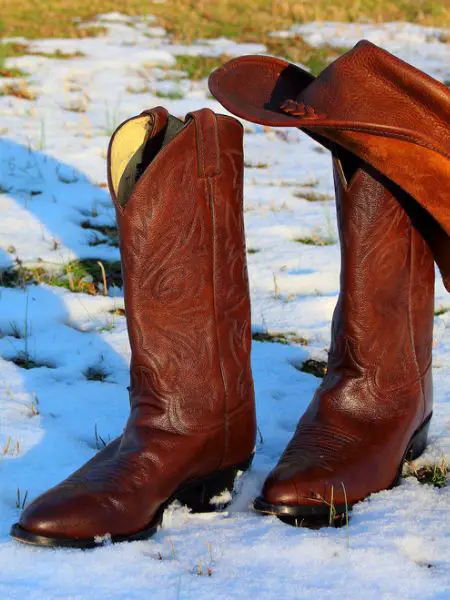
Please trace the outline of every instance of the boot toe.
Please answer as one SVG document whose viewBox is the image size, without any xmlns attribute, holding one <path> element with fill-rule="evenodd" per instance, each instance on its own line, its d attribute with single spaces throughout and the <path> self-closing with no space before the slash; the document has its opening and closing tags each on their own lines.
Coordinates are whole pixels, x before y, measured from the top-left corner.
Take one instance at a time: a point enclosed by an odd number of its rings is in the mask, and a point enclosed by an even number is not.
<svg viewBox="0 0 450 600">
<path fill-rule="evenodd" d="M 97 536 L 114 535 L 121 534 L 120 528 L 125 526 L 120 517 L 121 512 L 113 503 L 109 502 L 100 494 L 95 495 L 86 493 L 82 490 L 66 490 L 56 487 L 37 498 L 22 512 L 17 527 L 24 532 L 30 543 L 46 544 L 45 540 L 33 540 L 34 536 L 50 540 L 54 539 L 57 546 L 58 540 L 75 541 L 93 541 Z"/>
<path fill-rule="evenodd" d="M 84 537 L 89 537 L 88 532 L 89 529 L 87 520 L 80 510 L 82 503 L 77 501 L 73 498 L 63 498 L 59 495 L 49 492 L 39 497 L 22 512 L 18 524 L 20 528 L 31 534 L 48 538 L 65 538 L 72 539 Z"/>
<path fill-rule="evenodd" d="M 345 506 L 347 502 L 347 498 L 351 491 L 346 489 L 341 483 L 338 484 L 335 477 L 330 477 L 330 473 L 315 469 L 299 470 L 295 473 L 287 474 L 283 468 L 277 468 L 268 477 L 263 487 L 262 498 L 265 503 L 274 507 L 303 507 L 309 514 L 310 510 L 321 512 L 322 505 L 324 512 L 328 510 L 330 505 Z"/>
<path fill-rule="evenodd" d="M 279 478 L 275 473 L 271 473 L 267 479 L 264 485 L 262 493 L 262 498 L 267 504 L 274 505 L 296 506 L 299 500 L 296 485 L 292 480 Z"/>
</svg>

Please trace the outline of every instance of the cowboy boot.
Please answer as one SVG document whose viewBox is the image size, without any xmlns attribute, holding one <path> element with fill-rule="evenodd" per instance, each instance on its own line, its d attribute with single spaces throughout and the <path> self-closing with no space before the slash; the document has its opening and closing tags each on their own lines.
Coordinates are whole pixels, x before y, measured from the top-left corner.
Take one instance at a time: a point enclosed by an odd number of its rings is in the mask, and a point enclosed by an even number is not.
<svg viewBox="0 0 450 600">
<path fill-rule="evenodd" d="M 257 511 L 301 520 L 327 523 L 347 514 L 352 505 L 374 492 L 392 487 L 400 478 L 403 461 L 416 459 L 425 449 L 432 410 L 432 373 L 431 368 L 434 307 L 434 262 L 430 249 L 397 200 L 401 192 L 390 186 L 367 165 L 336 147 L 333 158 L 341 258 L 340 292 L 332 323 L 332 337 L 326 375 L 277 465 L 265 482 L 262 494 L 254 503 Z"/>
<path fill-rule="evenodd" d="M 299 127 L 333 152 L 342 257 L 341 291 L 333 320 L 333 333 L 327 375 L 302 419 L 291 442 L 265 484 L 262 496 L 255 501 L 255 509 L 300 520 L 325 520 L 346 513 L 354 503 L 379 490 L 391 487 L 397 481 L 404 460 L 417 457 L 425 447 L 432 406 L 431 353 L 434 288 L 433 254 L 440 267 L 448 290 L 450 285 L 448 185 L 434 192 L 433 181 L 444 183 L 448 173 L 448 111 L 450 95 L 444 86 L 365 41 L 325 70 L 315 81 L 314 76 L 284 61 L 270 57 L 251 56 L 234 59 L 212 74 L 209 88 L 228 110 L 257 123 Z M 416 132 L 412 128 L 415 119 L 424 114 L 427 101 L 433 128 L 426 132 L 422 119 Z M 427 168 L 431 161 L 432 178 L 415 159 L 405 160 L 409 150 L 422 157 Z M 397 87 L 402 86 L 415 94 L 411 97 Z M 252 81 L 246 88 L 243 81 Z"/>
<path fill-rule="evenodd" d="M 242 206 L 243 166 L 242 127 L 234 118 L 219 116 L 206 109 L 189 114 L 183 123 L 159 107 L 124 122 L 111 138 L 108 159 L 110 189 L 116 208 L 121 250 L 127 320 L 131 349 L 130 397 L 131 411 L 124 433 L 84 467 L 30 504 L 11 531 L 16 540 L 47 546 L 93 547 L 106 538 L 114 542 L 145 539 L 156 531 L 166 506 L 176 499 L 196 511 L 212 511 L 222 502 L 221 492 L 232 489 L 236 475 L 250 466 L 255 444 L 255 406 L 250 361 L 250 316 Z"/>
</svg>

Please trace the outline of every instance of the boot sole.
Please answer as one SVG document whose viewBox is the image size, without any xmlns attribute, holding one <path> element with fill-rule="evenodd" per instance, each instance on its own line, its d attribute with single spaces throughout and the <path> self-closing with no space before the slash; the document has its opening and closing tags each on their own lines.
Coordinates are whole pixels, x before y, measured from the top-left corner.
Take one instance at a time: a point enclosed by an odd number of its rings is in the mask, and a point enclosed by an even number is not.
<svg viewBox="0 0 450 600">
<path fill-rule="evenodd" d="M 232 494 L 238 473 L 247 471 L 251 466 L 254 454 L 248 459 L 240 464 L 217 472 L 211 475 L 198 478 L 183 485 L 159 508 L 151 523 L 144 529 L 134 534 L 128 535 L 105 535 L 87 539 L 66 538 L 52 537 L 35 534 L 23 528 L 17 523 L 12 526 L 10 534 L 15 540 L 31 545 L 43 547 L 88 549 L 97 548 L 112 543 L 128 542 L 146 540 L 155 534 L 161 525 L 165 509 L 174 501 L 178 501 L 191 509 L 193 513 L 204 512 L 212 512 L 223 509 L 230 503 L 230 499 L 220 502 L 220 496 L 226 493 Z M 214 499 L 218 500 L 213 503 Z"/>
<path fill-rule="evenodd" d="M 265 515 L 272 515 L 276 516 L 285 523 L 295 526 L 305 526 L 313 528 L 317 528 L 329 525 L 337 527 L 344 525 L 348 522 L 349 513 L 355 504 L 362 501 L 362 499 L 343 505 L 334 505 L 332 510 L 328 504 L 323 503 L 315 505 L 295 505 L 295 506 L 272 504 L 266 501 L 260 496 L 255 499 L 253 506 L 255 511 Z M 408 462 L 416 459 L 423 453 L 427 445 L 428 434 L 432 413 L 416 431 L 412 437 L 403 456 L 396 476 L 393 482 L 387 489 L 391 489 L 398 485 L 401 478 L 404 462 Z"/>
</svg>

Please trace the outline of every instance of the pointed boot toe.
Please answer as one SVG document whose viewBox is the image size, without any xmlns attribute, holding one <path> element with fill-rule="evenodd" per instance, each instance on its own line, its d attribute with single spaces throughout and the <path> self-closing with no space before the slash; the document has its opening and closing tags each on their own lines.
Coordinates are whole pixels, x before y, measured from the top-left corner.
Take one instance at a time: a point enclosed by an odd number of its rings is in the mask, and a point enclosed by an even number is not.
<svg viewBox="0 0 450 600">
<path fill-rule="evenodd" d="M 13 526 L 12 531 L 13 537 L 18 537 L 20 530 L 27 532 L 32 535 L 37 536 L 52 537 L 57 535 L 60 524 L 51 499 L 51 495 L 47 494 L 42 502 L 39 496 L 34 502 L 24 509 L 20 516 L 18 523 Z"/>
<path fill-rule="evenodd" d="M 11 528 L 11 534 L 14 539 L 34 545 L 46 546 L 79 547 L 90 547 L 95 545 L 94 536 L 90 533 L 95 512 L 86 500 L 81 495 L 73 493 L 69 494 L 62 493 L 57 487 L 35 499 L 22 513 L 18 522 Z M 100 526 L 97 522 L 95 526 Z"/>
<path fill-rule="evenodd" d="M 283 507 L 289 508 L 298 504 L 298 496 L 297 489 L 294 482 L 290 479 L 285 477 L 277 470 L 273 470 L 265 482 L 261 494 L 254 502 L 254 508 L 259 512 L 266 514 L 272 514 L 274 506 L 280 507 L 279 511 L 283 511 Z"/>
<path fill-rule="evenodd" d="M 155 509 L 147 521 L 139 522 L 135 532 L 133 520 L 127 517 L 125 510 L 128 499 L 126 493 L 122 494 L 118 492 L 115 498 L 111 498 L 106 489 L 91 491 L 84 485 L 69 479 L 35 499 L 22 513 L 18 522 L 10 529 L 13 539 L 33 545 L 53 547 L 66 547 L 88 549 L 110 542 L 133 541 L 150 537 L 157 530 L 163 514 Z M 141 518 L 145 520 L 147 518 L 142 511 Z"/>
<path fill-rule="evenodd" d="M 347 512 L 346 505 L 347 501 L 345 485 L 338 483 L 329 471 L 320 467 L 312 468 L 307 465 L 302 465 L 301 459 L 288 463 L 285 458 L 281 458 L 279 465 L 274 469 L 265 482 L 261 495 L 255 500 L 254 507 L 256 511 L 265 514 L 272 514 L 292 520 L 294 524 L 297 520 L 308 521 L 313 525 L 329 523 L 331 514 L 337 517 Z"/>
</svg>

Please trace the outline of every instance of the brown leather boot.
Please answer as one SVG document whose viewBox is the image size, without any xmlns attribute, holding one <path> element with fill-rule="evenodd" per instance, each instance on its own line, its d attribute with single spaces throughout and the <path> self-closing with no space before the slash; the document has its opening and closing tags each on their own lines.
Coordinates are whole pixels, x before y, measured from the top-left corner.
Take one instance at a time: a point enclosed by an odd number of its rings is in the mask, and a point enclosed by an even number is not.
<svg viewBox="0 0 450 600">
<path fill-rule="evenodd" d="M 233 59 L 210 76 L 210 89 L 228 110 L 252 121 L 269 125 L 299 127 L 333 152 L 342 254 L 341 292 L 334 316 L 328 372 L 279 463 L 266 481 L 262 496 L 254 502 L 257 510 L 301 520 L 332 520 L 371 493 L 390 487 L 397 481 L 404 459 L 417 457 L 425 447 L 432 406 L 431 358 L 434 288 L 433 253 L 450 291 L 450 200 L 448 184 L 450 148 L 449 128 L 450 94 L 446 87 L 366 41 L 327 68 L 318 78 L 282 60 L 271 57 L 249 56 Z"/>
<path fill-rule="evenodd" d="M 184 124 L 159 107 L 123 123 L 111 139 L 108 160 L 110 188 L 116 207 L 121 246 L 126 311 L 132 353 L 130 397 L 131 413 L 122 438 L 113 442 L 83 468 L 27 506 L 11 535 L 22 542 L 49 546 L 94 547 L 105 536 L 113 541 L 142 540 L 152 535 L 160 524 L 165 507 L 175 499 L 198 511 L 216 510 L 221 492 L 232 489 L 237 472 L 249 468 L 254 450 L 256 425 L 253 386 L 250 363 L 251 330 L 242 205 L 243 168 L 242 127 L 236 120 L 205 109 L 189 114 Z"/>
<path fill-rule="evenodd" d="M 434 296 L 434 261 L 430 250 L 395 197 L 382 179 L 358 159 L 336 148 L 334 159 L 336 197 L 341 247 L 341 286 L 332 324 L 332 339 L 326 375 L 276 467 L 266 480 L 261 497 L 255 501 L 255 508 L 262 512 L 320 522 L 331 522 L 346 514 L 353 504 L 374 492 L 391 487 L 398 481 L 403 461 L 416 459 L 425 449 L 432 410 L 432 375 L 431 368 Z"/>
</svg>

